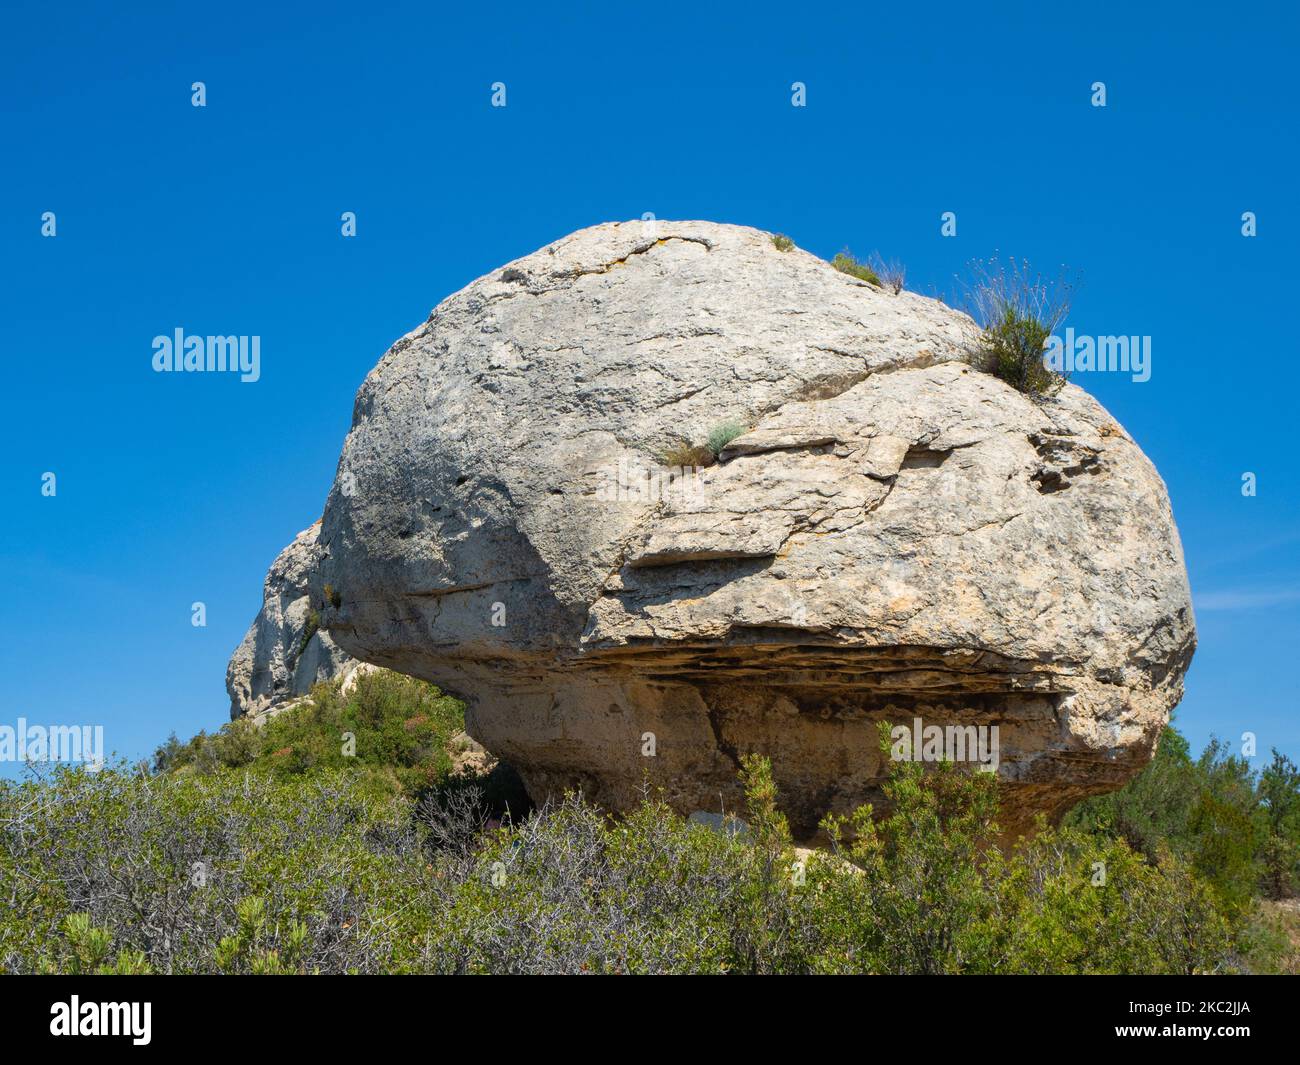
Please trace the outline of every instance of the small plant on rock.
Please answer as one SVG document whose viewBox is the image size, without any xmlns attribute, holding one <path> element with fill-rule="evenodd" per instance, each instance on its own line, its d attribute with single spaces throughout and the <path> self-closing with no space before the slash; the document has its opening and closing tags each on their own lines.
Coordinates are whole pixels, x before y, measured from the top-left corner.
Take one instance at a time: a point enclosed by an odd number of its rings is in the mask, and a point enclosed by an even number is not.
<svg viewBox="0 0 1300 1065">
<path fill-rule="evenodd" d="M 320 625 L 320 614 L 315 610 L 311 610 L 308 614 L 304 628 L 298 651 L 299 658 L 304 653 L 312 637 L 319 631 Z"/>
<path fill-rule="evenodd" d="M 771 241 L 777 250 L 783 252 L 791 250 L 794 246 L 793 240 L 784 234 L 771 234 Z"/>
<path fill-rule="evenodd" d="M 853 255 L 846 249 L 836 255 L 830 264 L 838 271 L 867 282 L 878 287 L 881 287 L 881 279 L 870 266 L 855 259 Z"/>
<path fill-rule="evenodd" d="M 683 439 L 668 449 L 662 454 L 661 458 L 664 465 L 673 468 L 707 467 L 715 464 L 716 458 L 715 453 L 706 445 L 691 445 Z"/>
<path fill-rule="evenodd" d="M 973 264 L 974 280 L 968 286 L 968 310 L 982 329 L 974 359 L 977 367 L 996 376 L 1032 398 L 1039 399 L 1053 396 L 1066 383 L 1067 375 L 1045 364 L 1044 351 L 1049 339 L 1068 314 L 1074 284 L 1063 275 L 1053 280 L 1031 272 L 1028 262 L 1002 264 L 994 260 Z"/>
<path fill-rule="evenodd" d="M 709 433 L 707 439 L 707 447 L 715 458 L 719 457 L 724 448 L 734 440 L 745 432 L 745 427 L 735 421 L 728 421 L 713 428 Z"/>
</svg>

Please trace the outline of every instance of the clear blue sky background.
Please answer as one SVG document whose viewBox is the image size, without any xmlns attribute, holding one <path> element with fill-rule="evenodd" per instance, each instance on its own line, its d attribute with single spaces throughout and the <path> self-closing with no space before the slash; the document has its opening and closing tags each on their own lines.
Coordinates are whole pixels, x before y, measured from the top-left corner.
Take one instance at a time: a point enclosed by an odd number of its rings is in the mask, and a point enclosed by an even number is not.
<svg viewBox="0 0 1300 1065">
<path fill-rule="evenodd" d="M 1300 639 L 1296 433 L 1296 7 L 1187 5 L 1047 4 L 710 5 L 362 4 L 63 4 L 9 2 L 1 24 L 0 335 L 7 399 L 0 499 L 0 719 L 105 724 L 110 749 L 142 757 L 173 729 L 184 737 L 228 720 L 224 665 L 259 606 L 263 574 L 279 549 L 320 515 L 360 382 L 388 345 L 469 280 L 575 229 L 613 218 L 703 218 L 779 230 L 826 258 L 845 246 L 905 259 L 915 291 L 946 289 L 969 260 L 999 251 L 1082 274 L 1072 322 L 1079 332 L 1152 335 L 1153 379 L 1094 374 L 1080 379 L 1134 435 L 1166 479 L 1189 562 L 1201 642 L 1177 719 L 1197 749 L 1213 733 L 1237 739 L 1244 729 L 1300 758 L 1295 661 Z M 261 335 L 261 382 L 151 372 L 151 338 L 180 326 L 191 332 Z M 958 238 L 940 238 L 939 214 L 958 212 Z M 356 211 L 360 235 L 341 238 L 339 215 Z M 508 107 L 489 107 L 491 82 L 508 84 Z M 1241 237 L 1240 215 L 1257 211 L 1259 237 Z M 1108 107 L 1089 106 L 1093 81 L 1108 84 Z M 790 84 L 807 83 L 808 107 L 790 107 Z M 42 472 L 58 473 L 58 497 L 40 496 Z M 57 213 L 58 237 L 40 237 L 43 211 Z M 208 107 L 191 107 L 190 84 L 207 83 Z M 1241 496 L 1242 471 L 1258 474 L 1258 497 Z M 190 625 L 193 601 L 207 602 L 208 627 Z"/>
</svg>

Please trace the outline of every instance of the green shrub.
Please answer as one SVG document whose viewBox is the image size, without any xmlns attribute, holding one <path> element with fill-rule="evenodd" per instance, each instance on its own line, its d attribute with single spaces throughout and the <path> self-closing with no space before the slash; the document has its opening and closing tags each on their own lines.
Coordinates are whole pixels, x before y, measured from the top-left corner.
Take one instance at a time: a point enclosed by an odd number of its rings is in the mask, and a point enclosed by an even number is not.
<svg viewBox="0 0 1300 1065">
<path fill-rule="evenodd" d="M 814 884 L 824 909 L 817 924 L 839 936 L 820 945 L 820 962 L 831 972 L 936 973 L 1203 973 L 1236 967 L 1242 922 L 1188 863 L 1163 849 L 1153 863 L 1133 852 L 1123 840 L 1092 836 L 1079 830 L 1041 830 L 1005 855 L 998 846 L 996 777 L 966 773 L 947 763 L 927 769 L 915 763 L 896 764 L 884 789 L 891 813 L 877 820 L 864 808 L 850 818 L 827 818 L 824 825 L 832 841 L 832 854 L 816 859 Z M 846 877 L 834 862 L 848 862 L 859 875 Z M 851 824 L 857 835 L 850 845 L 843 842 L 843 829 Z"/>
<path fill-rule="evenodd" d="M 1244 758 L 1232 754 L 1226 744 L 1213 739 L 1197 759 L 1191 757 L 1186 739 L 1171 726 L 1162 735 L 1153 763 L 1120 790 L 1082 802 L 1067 815 L 1063 824 L 1095 835 L 1120 838 L 1149 861 L 1156 863 L 1163 848 L 1188 865 L 1214 890 L 1224 906 L 1240 917 L 1254 909 L 1254 897 L 1286 898 L 1296 891 L 1300 856 L 1300 774 L 1289 759 L 1274 750 L 1272 763 L 1256 774 Z"/>
<path fill-rule="evenodd" d="M 212 735 L 201 732 L 184 746 L 173 736 L 155 752 L 153 767 L 157 773 L 180 771 L 208 773 L 224 767 L 261 769 L 281 776 L 293 776 L 326 767 L 367 773 L 382 786 L 415 795 L 443 781 L 452 769 L 451 739 L 464 728 L 464 704 L 429 683 L 384 670 L 360 674 L 348 695 L 341 694 L 339 682 L 318 685 L 307 699 L 284 710 L 260 726 L 245 717 L 231 722 Z"/>
<path fill-rule="evenodd" d="M 1229 970 L 1235 967 L 1234 936 L 1241 928 L 1221 907 L 1213 890 L 1196 876 L 1185 862 L 1165 852 L 1157 863 L 1148 862 L 1119 840 L 1101 839 L 1071 830 L 1046 830 L 1018 848 L 1011 860 L 993 857 L 996 906 L 966 936 L 978 949 L 978 959 L 970 971 L 988 973 L 1082 974 L 1150 973 L 1187 975 Z"/>
<path fill-rule="evenodd" d="M 1260 774 L 1256 791 L 1263 813 L 1262 837 L 1259 855 L 1261 866 L 1261 890 L 1266 899 L 1280 900 L 1300 895 L 1300 770 L 1290 759 L 1274 749 L 1271 763 Z"/>
<path fill-rule="evenodd" d="M 879 287 L 881 286 L 881 279 L 872 268 L 866 264 L 857 261 L 849 251 L 845 249 L 834 257 L 830 264 L 838 271 L 849 275 Z"/>
<path fill-rule="evenodd" d="M 1260 773 L 1215 741 L 1194 761 L 1179 733 L 1168 729 L 1153 764 L 1121 791 L 1080 804 L 1059 829 L 1044 829 L 1006 852 L 997 825 L 997 777 L 944 764 L 891 763 L 880 816 L 869 807 L 823 820 L 827 850 L 796 851 L 769 761 L 749 754 L 741 758 L 744 832 L 720 831 L 682 819 L 649 789 L 639 807 L 615 821 L 575 794 L 534 812 L 498 778 L 450 773 L 450 755 L 464 708 L 432 685 L 383 671 L 363 677 L 346 697 L 332 684 L 259 728 L 245 719 L 183 744 L 173 734 L 155 755 L 155 771 L 61 769 L 20 783 L 0 782 L 0 971 L 20 973 L 583 973 L 1141 973 L 1284 972 L 1300 970 L 1300 921 L 1291 903 L 1257 902 L 1251 893 L 1291 890 L 1300 772 L 1280 754 Z"/>
<path fill-rule="evenodd" d="M 306 923 L 290 919 L 284 929 L 273 925 L 268 917 L 265 898 L 254 896 L 241 899 L 235 905 L 236 925 L 231 934 L 221 938 L 214 952 L 215 967 L 223 974 L 279 975 L 302 974 L 309 932 Z"/>
<path fill-rule="evenodd" d="M 1124 841 L 1071 828 L 1045 831 L 1006 854 L 998 849 L 996 777 L 945 765 L 893 764 L 885 792 L 889 812 L 877 819 L 868 808 L 825 820 L 829 851 L 796 852 L 767 759 L 742 758 L 746 832 L 726 832 L 685 821 L 652 794 L 623 819 L 611 820 L 577 794 L 496 827 L 473 780 L 453 777 L 416 802 L 361 773 L 325 767 L 288 775 L 258 766 L 154 775 L 120 769 L 60 769 L 48 778 L 0 785 L 0 880 L 8 892 L 0 916 L 0 969 L 6 972 L 309 973 L 581 973 L 1198 973 L 1288 966 L 1285 930 L 1269 915 L 1240 916 L 1190 861 L 1159 845 L 1151 861 Z M 389 718 L 372 696 L 368 711 Z"/>
<path fill-rule="evenodd" d="M 832 853 L 861 872 L 855 877 L 821 864 L 817 879 L 829 908 L 840 917 L 832 926 L 843 928 L 843 939 L 832 955 L 831 971 L 866 971 L 880 973 L 954 973 L 981 968 L 979 928 L 996 914 L 998 881 L 987 876 L 980 856 L 997 844 L 996 781 L 992 774 L 967 774 L 947 762 L 926 773 L 918 762 L 896 763 L 884 793 L 892 808 L 890 815 L 875 821 L 871 807 L 861 807 L 851 818 L 829 817 L 822 824 L 832 842 Z M 856 838 L 846 847 L 843 834 L 851 828 Z"/>
<path fill-rule="evenodd" d="M 783 234 L 772 234 L 771 239 L 772 243 L 778 251 L 784 252 L 792 249 L 795 246 L 793 240 Z"/>
<path fill-rule="evenodd" d="M 111 961 L 112 936 L 106 928 L 94 927 L 88 913 L 70 913 L 61 925 L 62 939 L 53 937 L 50 957 L 43 958 L 40 969 L 43 973 L 54 975 L 149 975 L 152 971 L 142 952 L 123 948 Z"/>
<path fill-rule="evenodd" d="M 410 826 L 409 801 L 376 793 L 361 774 L 324 771 L 283 780 L 264 772 L 221 769 L 208 774 L 178 773 L 156 776 L 114 767 L 95 772 L 60 768 L 50 778 L 0 786 L 0 883 L 6 884 L 6 906 L 0 909 L 0 971 L 208 973 L 224 971 L 390 971 L 424 925 L 405 916 L 416 906 L 428 863 Z"/>
<path fill-rule="evenodd" d="M 1262 899 L 1251 913 L 1250 920 L 1237 943 L 1247 971 L 1254 973 L 1300 975 L 1300 908 L 1293 899 L 1283 903 Z"/>
</svg>

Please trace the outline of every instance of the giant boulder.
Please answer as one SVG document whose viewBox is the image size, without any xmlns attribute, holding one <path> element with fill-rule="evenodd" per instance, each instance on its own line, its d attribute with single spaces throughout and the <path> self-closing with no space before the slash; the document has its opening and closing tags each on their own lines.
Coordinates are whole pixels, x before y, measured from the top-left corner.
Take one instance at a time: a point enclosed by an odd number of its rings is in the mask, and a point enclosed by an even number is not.
<svg viewBox="0 0 1300 1065">
<path fill-rule="evenodd" d="M 878 800 L 885 769 L 876 722 L 998 727 L 1005 825 L 1014 830 L 1124 782 L 1148 761 L 1180 689 L 1196 641 L 1184 563 L 1164 484 L 1130 436 L 1079 387 L 1038 403 L 966 363 L 978 331 L 968 317 L 934 300 L 874 287 L 753 229 L 700 222 L 596 225 L 507 265 L 449 297 L 384 356 L 362 385 L 321 528 L 315 599 L 326 581 L 338 592 L 321 621 L 348 655 L 437 682 L 469 700 L 468 731 L 518 770 L 536 800 L 576 787 L 613 811 L 635 804 L 647 782 L 683 813 L 741 808 L 737 762 L 747 751 L 769 755 L 796 834 L 811 836 L 822 813 Z M 714 466 L 666 481 L 662 451 L 729 421 L 745 427 Z"/>
</svg>

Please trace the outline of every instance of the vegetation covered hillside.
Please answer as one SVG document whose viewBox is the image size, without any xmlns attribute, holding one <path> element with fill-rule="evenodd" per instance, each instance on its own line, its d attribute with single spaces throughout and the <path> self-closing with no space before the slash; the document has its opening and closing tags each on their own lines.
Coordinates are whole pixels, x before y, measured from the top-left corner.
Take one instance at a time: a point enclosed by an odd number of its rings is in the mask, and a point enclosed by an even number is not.
<svg viewBox="0 0 1300 1065">
<path fill-rule="evenodd" d="M 504 773 L 459 769 L 461 705 L 430 685 L 383 672 L 363 679 L 347 696 L 327 685 L 259 731 L 245 723 L 160 748 L 153 766 L 61 771 L 0 789 L 0 968 L 7 972 L 331 973 L 336 972 L 1152 973 L 1295 972 L 1300 963 L 1292 898 L 1300 875 L 1300 774 L 1280 755 L 1260 774 L 1215 743 L 1197 760 L 1171 729 L 1153 766 L 1119 793 L 1083 804 L 1064 824 L 1005 854 L 996 847 L 997 783 L 989 775 L 899 763 L 889 786 L 893 814 L 824 823 L 834 845 L 823 853 L 793 847 L 765 761 L 745 759 L 746 817 L 718 829 L 681 820 L 650 792 L 628 817 L 611 820 L 577 796 L 536 812 L 503 785 Z"/>
</svg>

